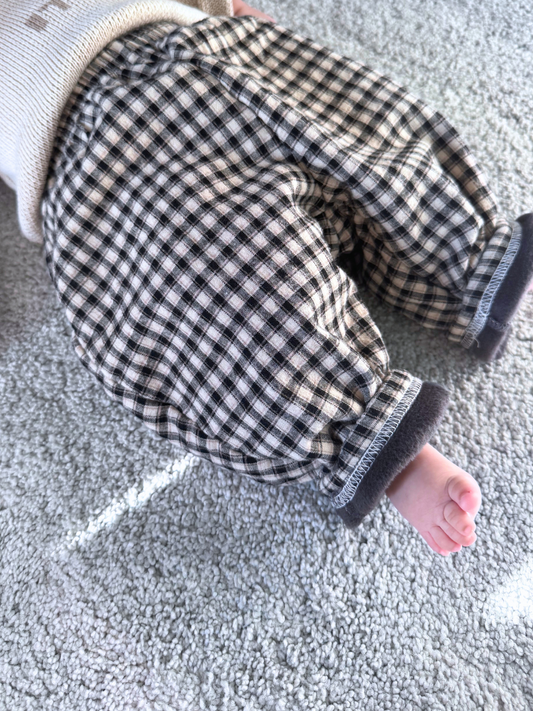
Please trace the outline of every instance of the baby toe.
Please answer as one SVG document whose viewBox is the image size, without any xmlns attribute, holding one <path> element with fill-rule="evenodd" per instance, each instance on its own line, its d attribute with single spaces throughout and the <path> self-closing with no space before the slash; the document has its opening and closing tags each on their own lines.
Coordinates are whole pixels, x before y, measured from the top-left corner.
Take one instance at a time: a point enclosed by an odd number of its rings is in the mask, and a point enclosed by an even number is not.
<svg viewBox="0 0 533 711">
<path fill-rule="evenodd" d="M 461 509 L 469 514 L 473 519 L 476 515 L 481 505 L 481 491 L 475 479 L 465 472 L 461 472 L 461 476 L 456 476 L 450 479 L 447 490 L 450 497 Z"/>
<path fill-rule="evenodd" d="M 460 546 L 464 546 L 466 547 L 472 545 L 476 541 L 477 537 L 475 533 L 471 533 L 468 535 L 464 535 L 460 533 L 452 526 L 445 521 L 442 521 L 441 526 L 442 529 L 448 536 L 451 539 Z"/>
<path fill-rule="evenodd" d="M 453 530 L 459 538 L 458 542 L 462 543 L 471 537 L 476 528 L 473 518 L 454 501 L 449 501 L 444 508 L 443 513 L 445 521 Z"/>
<path fill-rule="evenodd" d="M 454 540 L 439 526 L 435 526 L 431 528 L 430 532 L 433 539 L 442 550 L 438 552 L 445 555 L 449 552 L 458 552 L 461 548 L 461 544 Z"/>
</svg>

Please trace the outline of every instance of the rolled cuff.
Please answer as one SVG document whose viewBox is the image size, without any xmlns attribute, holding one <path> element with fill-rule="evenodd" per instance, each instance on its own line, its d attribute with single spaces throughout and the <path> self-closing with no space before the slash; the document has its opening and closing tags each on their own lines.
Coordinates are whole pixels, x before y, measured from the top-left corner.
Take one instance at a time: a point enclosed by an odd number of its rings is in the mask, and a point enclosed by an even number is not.
<svg viewBox="0 0 533 711">
<path fill-rule="evenodd" d="M 359 483 L 352 498 L 344 506 L 335 509 L 348 528 L 356 528 L 366 515 L 370 513 L 377 505 L 387 489 L 395 478 L 416 456 L 433 435 L 443 416 L 449 401 L 449 395 L 445 388 L 434 382 L 423 382 L 418 394 L 404 415 L 393 433 Z"/>
<path fill-rule="evenodd" d="M 475 339 L 470 348 L 479 359 L 485 362 L 489 362 L 499 359 L 504 355 L 512 327 L 512 321 L 517 312 L 533 278 L 533 213 L 529 213 L 517 218 L 515 230 L 520 240 L 516 254 L 498 288 L 494 295 L 482 329 Z"/>
</svg>

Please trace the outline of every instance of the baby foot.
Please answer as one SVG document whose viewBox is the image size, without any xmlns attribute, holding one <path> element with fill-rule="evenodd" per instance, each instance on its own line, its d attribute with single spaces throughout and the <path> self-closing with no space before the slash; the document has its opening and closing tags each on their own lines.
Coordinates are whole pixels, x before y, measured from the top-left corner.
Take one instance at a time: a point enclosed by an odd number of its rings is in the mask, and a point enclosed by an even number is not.
<svg viewBox="0 0 533 711">
<path fill-rule="evenodd" d="M 452 552 L 458 552 L 464 546 L 469 546 L 476 540 L 474 519 L 481 504 L 481 493 L 478 485 L 472 476 L 452 463 L 427 443 L 417 456 L 394 480 L 386 493 L 395 507 L 416 529 L 434 551 L 445 556 Z"/>
</svg>

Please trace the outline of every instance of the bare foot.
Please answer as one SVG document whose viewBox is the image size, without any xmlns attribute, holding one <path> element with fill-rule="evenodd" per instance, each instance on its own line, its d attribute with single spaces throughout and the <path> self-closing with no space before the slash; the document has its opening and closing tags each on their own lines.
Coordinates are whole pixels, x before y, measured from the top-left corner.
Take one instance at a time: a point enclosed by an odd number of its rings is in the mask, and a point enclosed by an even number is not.
<svg viewBox="0 0 533 711">
<path fill-rule="evenodd" d="M 411 523 L 435 552 L 448 556 L 450 552 L 458 552 L 462 547 L 472 545 L 476 540 L 474 519 L 481 504 L 481 493 L 478 485 L 472 476 L 452 463 L 427 443 L 417 456 L 394 480 L 386 493 L 397 510 Z"/>
</svg>

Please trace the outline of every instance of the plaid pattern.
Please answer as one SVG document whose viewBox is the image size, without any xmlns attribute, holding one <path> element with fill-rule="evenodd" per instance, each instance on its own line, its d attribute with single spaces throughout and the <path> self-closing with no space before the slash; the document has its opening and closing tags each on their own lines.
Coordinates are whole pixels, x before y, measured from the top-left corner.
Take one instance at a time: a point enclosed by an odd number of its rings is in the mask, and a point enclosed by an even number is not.
<svg viewBox="0 0 533 711">
<path fill-rule="evenodd" d="M 342 263 L 356 264 L 360 278 L 383 299 L 429 327 L 444 330 L 453 341 L 462 339 L 485 287 L 509 243 L 511 227 L 498 216 L 494 199 L 473 157 L 446 120 L 377 72 L 277 25 L 251 17 L 211 17 L 185 28 L 167 22 L 146 26 L 114 41 L 89 66 L 71 97 L 59 127 L 42 204 L 46 264 L 70 323 L 76 355 L 109 393 L 157 433 L 218 466 L 276 485 L 315 480 L 320 490 L 345 503 L 415 397 L 421 382 L 407 373 L 390 370 L 387 348 Z"/>
</svg>

